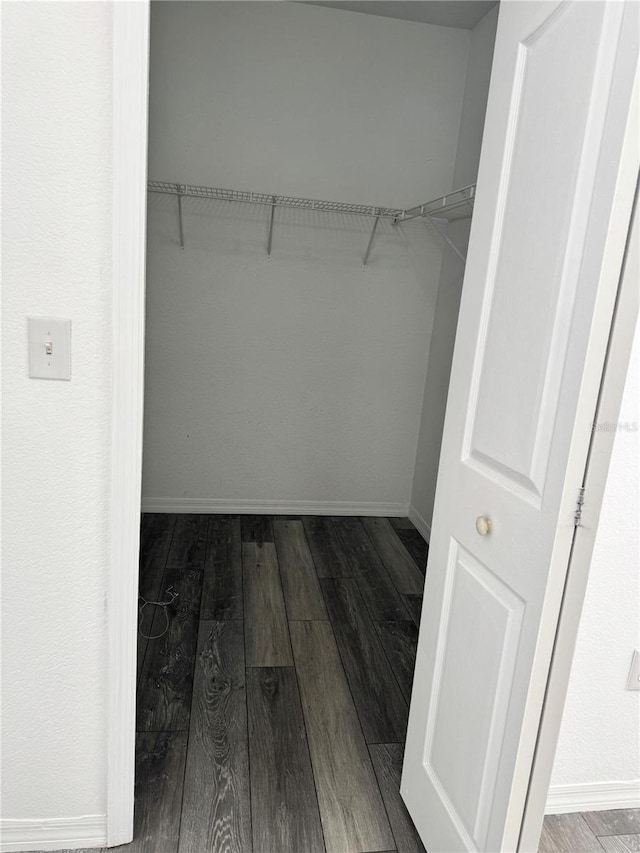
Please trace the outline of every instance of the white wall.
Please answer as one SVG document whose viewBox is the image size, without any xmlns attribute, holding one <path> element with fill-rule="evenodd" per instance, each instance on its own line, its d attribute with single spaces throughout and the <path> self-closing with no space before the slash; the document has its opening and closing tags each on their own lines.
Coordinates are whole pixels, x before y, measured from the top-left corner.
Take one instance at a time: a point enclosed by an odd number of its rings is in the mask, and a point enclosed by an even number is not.
<svg viewBox="0 0 640 853">
<path fill-rule="evenodd" d="M 185 200 L 186 251 L 178 251 L 175 199 L 152 197 L 149 210 L 145 446 L 143 492 L 147 508 L 260 508 L 272 500 L 307 510 L 393 512 L 406 510 L 410 494 L 430 332 L 442 252 L 441 243 L 418 224 L 399 231 L 382 224 L 366 273 L 360 268 L 372 221 L 281 209 L 277 211 L 272 262 L 265 260 L 268 208 Z M 304 5 L 279 3 L 165 3 L 152 8 L 149 175 L 156 179 L 373 204 L 406 207 L 439 194 L 451 187 L 469 41 L 469 32 Z"/>
<path fill-rule="evenodd" d="M 425 536 L 429 536 L 434 503 L 439 458 L 451 366 L 464 271 L 464 263 L 448 246 L 444 252 L 428 358 L 411 501 L 411 518 Z M 447 190 L 460 188 L 475 182 L 477 177 L 498 14 L 497 5 L 472 30 L 461 120 L 452 185 Z M 447 234 L 464 254 L 468 243 L 470 221 L 451 223 Z"/>
<path fill-rule="evenodd" d="M 619 418 L 622 427 L 616 434 L 588 583 L 552 778 L 551 804 L 555 810 L 570 811 L 572 807 L 560 807 L 571 800 L 580 805 L 608 796 L 621 799 L 633 793 L 640 807 L 640 693 L 625 690 L 633 650 L 640 647 L 640 431 L 640 329 L 637 330 Z"/>
<path fill-rule="evenodd" d="M 107 3 L 6 3 L 2 5 L 3 159 L 2 165 L 3 319 L 3 452 L 2 827 L 3 851 L 20 838 L 80 838 L 88 844 L 105 842 L 105 676 L 105 578 L 108 561 L 108 475 L 110 420 L 110 335 L 111 11 Z M 27 314 L 68 317 L 72 319 L 72 378 L 70 382 L 30 380 L 27 375 Z"/>
</svg>

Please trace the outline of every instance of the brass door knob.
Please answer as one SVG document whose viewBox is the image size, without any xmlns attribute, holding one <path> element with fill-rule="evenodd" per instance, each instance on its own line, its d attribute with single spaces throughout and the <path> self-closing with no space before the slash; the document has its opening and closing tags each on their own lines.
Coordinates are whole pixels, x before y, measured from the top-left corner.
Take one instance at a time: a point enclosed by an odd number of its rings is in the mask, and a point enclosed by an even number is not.
<svg viewBox="0 0 640 853">
<path fill-rule="evenodd" d="M 475 523 L 476 529 L 479 535 L 484 536 L 492 532 L 492 523 L 491 519 L 486 516 L 478 516 Z"/>
</svg>

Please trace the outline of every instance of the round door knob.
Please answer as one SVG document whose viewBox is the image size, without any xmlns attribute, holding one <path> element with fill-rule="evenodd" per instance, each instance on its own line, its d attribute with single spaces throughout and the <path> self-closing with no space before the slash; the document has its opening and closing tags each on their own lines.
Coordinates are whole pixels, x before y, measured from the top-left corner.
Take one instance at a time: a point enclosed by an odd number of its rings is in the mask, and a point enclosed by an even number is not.
<svg viewBox="0 0 640 853">
<path fill-rule="evenodd" d="M 476 529 L 479 535 L 484 536 L 488 534 L 492 531 L 492 524 L 491 519 L 485 516 L 478 516 L 475 523 Z"/>
</svg>

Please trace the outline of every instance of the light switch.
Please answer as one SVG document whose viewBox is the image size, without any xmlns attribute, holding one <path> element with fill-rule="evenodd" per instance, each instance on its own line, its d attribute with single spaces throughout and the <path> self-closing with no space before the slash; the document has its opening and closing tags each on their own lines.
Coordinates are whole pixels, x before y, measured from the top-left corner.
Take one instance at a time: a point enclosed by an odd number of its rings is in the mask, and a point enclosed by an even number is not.
<svg viewBox="0 0 640 853">
<path fill-rule="evenodd" d="M 28 317 L 29 377 L 34 378 L 70 380 L 71 376 L 70 352 L 71 346 L 71 321 L 67 319 L 43 317 Z"/>
<path fill-rule="evenodd" d="M 628 678 L 627 686 L 627 690 L 640 690 L 640 650 L 635 650 L 633 654 L 631 667 Z"/>
</svg>

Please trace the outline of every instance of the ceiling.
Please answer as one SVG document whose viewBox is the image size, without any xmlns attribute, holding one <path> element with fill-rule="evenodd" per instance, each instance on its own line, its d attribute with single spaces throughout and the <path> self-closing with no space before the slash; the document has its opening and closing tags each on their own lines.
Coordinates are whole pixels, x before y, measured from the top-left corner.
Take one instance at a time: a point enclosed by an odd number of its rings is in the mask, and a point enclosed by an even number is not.
<svg viewBox="0 0 640 853">
<path fill-rule="evenodd" d="M 355 0 L 355 2 L 345 2 L 329 0 L 303 0 L 313 5 L 322 6 L 385 17 L 457 28 L 472 29 L 496 4 L 497 0 L 371 0 Z"/>
</svg>

